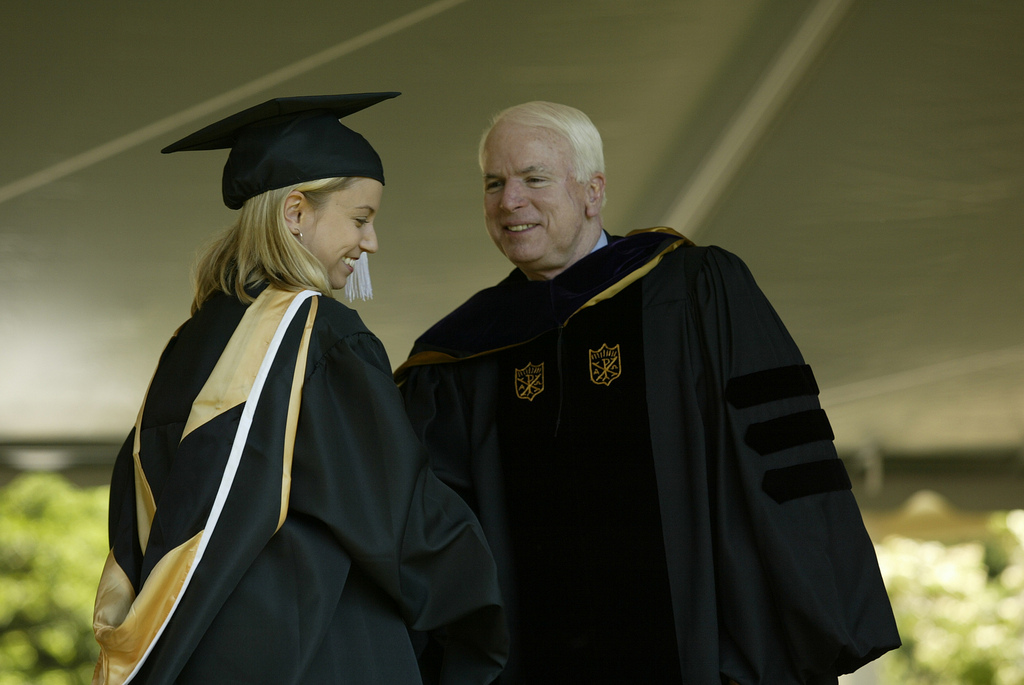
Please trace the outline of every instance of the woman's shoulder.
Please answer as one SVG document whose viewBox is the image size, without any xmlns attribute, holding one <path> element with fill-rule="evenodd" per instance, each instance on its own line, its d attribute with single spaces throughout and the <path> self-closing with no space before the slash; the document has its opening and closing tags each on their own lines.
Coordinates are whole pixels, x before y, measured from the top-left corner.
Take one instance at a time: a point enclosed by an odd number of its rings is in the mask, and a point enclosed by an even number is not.
<svg viewBox="0 0 1024 685">
<path fill-rule="evenodd" d="M 390 365 L 382 343 L 365 325 L 357 312 L 339 301 L 329 297 L 319 296 L 317 300 L 317 310 L 315 319 L 312 352 L 315 358 L 321 361 L 339 354 L 343 356 L 353 355 L 385 371 L 390 375 Z"/>
<path fill-rule="evenodd" d="M 316 326 L 326 328 L 334 332 L 340 337 L 362 334 L 370 334 L 369 330 L 365 325 L 357 312 L 336 299 L 319 295 L 317 301 Z"/>
</svg>

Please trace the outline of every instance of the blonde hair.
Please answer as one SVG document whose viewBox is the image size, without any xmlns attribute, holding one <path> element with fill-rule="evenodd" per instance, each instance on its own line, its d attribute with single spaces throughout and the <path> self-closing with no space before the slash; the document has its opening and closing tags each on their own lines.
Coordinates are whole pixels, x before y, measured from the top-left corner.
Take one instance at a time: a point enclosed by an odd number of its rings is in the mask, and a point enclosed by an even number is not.
<svg viewBox="0 0 1024 685">
<path fill-rule="evenodd" d="M 532 101 L 505 109 L 492 118 L 488 127 L 481 136 L 478 152 L 478 160 L 482 171 L 485 143 L 490 133 L 497 124 L 505 121 L 526 126 L 550 130 L 561 136 L 568 142 L 570 149 L 570 161 L 575 179 L 581 183 L 587 183 L 595 173 L 604 173 L 604 163 L 603 148 L 600 133 L 586 114 L 576 108 L 556 103 L 541 101 Z"/>
<path fill-rule="evenodd" d="M 289 192 L 302 192 L 315 214 L 322 207 L 332 193 L 346 189 L 354 183 L 355 176 L 313 180 L 268 191 L 246 200 L 235 223 L 204 248 L 197 257 L 192 272 L 194 295 L 192 306 L 193 313 L 215 293 L 223 292 L 249 304 L 254 299 L 245 289 L 263 281 L 282 290 L 314 289 L 328 297 L 333 297 L 327 272 L 319 260 L 292 235 L 284 221 L 284 204 Z"/>
</svg>

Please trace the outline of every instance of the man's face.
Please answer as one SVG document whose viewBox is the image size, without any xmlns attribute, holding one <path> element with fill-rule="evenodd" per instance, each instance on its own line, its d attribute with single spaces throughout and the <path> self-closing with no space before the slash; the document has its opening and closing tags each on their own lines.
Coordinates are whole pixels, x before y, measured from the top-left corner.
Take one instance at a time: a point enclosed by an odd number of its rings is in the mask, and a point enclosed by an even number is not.
<svg viewBox="0 0 1024 685">
<path fill-rule="evenodd" d="M 484 208 L 488 233 L 500 251 L 532 280 L 547 280 L 559 274 L 590 251 L 600 236 L 600 195 L 603 191 L 603 175 L 597 173 L 588 185 L 573 178 L 569 144 L 563 137 L 549 130 L 502 121 L 491 131 L 484 146 Z"/>
</svg>

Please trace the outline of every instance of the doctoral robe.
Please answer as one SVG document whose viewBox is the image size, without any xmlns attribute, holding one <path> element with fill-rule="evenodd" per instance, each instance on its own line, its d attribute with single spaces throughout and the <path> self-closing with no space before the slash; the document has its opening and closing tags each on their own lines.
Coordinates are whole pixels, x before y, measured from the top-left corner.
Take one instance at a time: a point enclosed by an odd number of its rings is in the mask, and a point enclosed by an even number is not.
<svg viewBox="0 0 1024 685">
<path fill-rule="evenodd" d="M 495 555 L 512 630 L 510 661 L 501 683 L 534 682 L 546 670 L 563 673 L 557 654 L 581 649 L 594 662 L 565 671 L 566 682 L 585 682 L 606 672 L 622 672 L 664 652 L 633 640 L 633 632 L 668 630 L 679 668 L 651 671 L 645 683 L 827 684 L 900 644 L 888 598 L 842 462 L 838 459 L 813 375 L 776 313 L 741 260 L 722 249 L 697 246 L 666 228 L 615 239 L 549 281 L 528 282 L 518 270 L 494 287 L 480 292 L 420 337 L 406 363 L 396 371 L 414 428 L 428 447 L 434 470 L 477 510 Z M 622 602 L 639 602 L 657 628 L 639 626 Z M 537 632 L 563 642 L 550 650 L 537 643 Z M 604 634 L 585 635 L 582 624 L 589 620 Z M 561 593 L 544 592 L 554 582 L 563 583 Z M 575 625 L 565 616 L 586 611 Z"/>
</svg>

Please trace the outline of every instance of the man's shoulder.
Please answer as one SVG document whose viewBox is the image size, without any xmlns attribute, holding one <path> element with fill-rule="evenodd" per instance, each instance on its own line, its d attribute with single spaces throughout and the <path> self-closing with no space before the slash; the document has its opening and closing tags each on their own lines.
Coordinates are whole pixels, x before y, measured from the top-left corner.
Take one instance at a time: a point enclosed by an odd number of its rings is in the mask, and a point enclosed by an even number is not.
<svg viewBox="0 0 1024 685">
<path fill-rule="evenodd" d="M 688 288 L 692 288 L 697 277 L 703 273 L 712 278 L 728 278 L 733 275 L 750 274 L 746 264 L 739 256 L 719 246 L 713 245 L 698 246 L 691 242 L 665 254 L 655 269 L 651 271 L 652 280 L 661 279 L 685 280 Z"/>
<path fill-rule="evenodd" d="M 655 284 L 662 284 L 675 290 L 692 290 L 699 274 L 708 256 L 708 252 L 718 248 L 707 246 L 700 246 L 690 243 L 679 246 L 675 249 L 664 254 L 659 261 L 644 278 L 645 287 L 649 288 Z"/>
<path fill-rule="evenodd" d="M 631 232 L 624 237 L 613 237 L 611 245 L 616 246 L 621 241 L 634 241 L 645 240 L 652 245 L 659 235 L 663 239 L 652 251 L 651 258 L 625 280 L 641 280 L 645 291 L 661 290 L 679 297 L 692 290 L 710 252 L 719 249 L 711 246 L 698 246 L 694 242 L 670 229 L 657 228 Z"/>
</svg>

